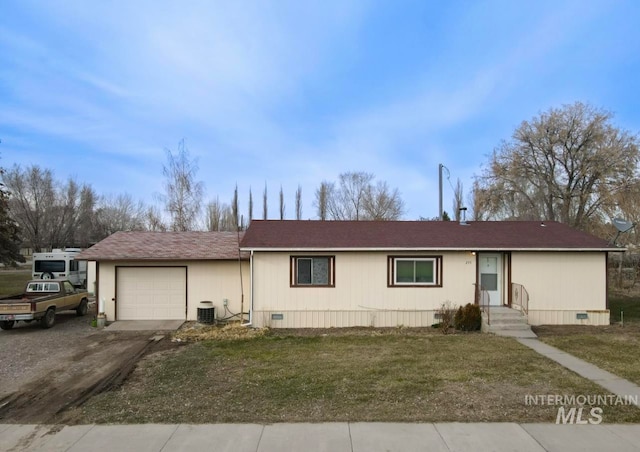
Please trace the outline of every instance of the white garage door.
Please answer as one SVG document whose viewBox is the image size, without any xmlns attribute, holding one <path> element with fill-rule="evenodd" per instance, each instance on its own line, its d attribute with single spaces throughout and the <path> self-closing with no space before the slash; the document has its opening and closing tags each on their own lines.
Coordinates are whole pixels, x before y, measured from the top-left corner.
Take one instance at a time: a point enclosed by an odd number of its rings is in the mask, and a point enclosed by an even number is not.
<svg viewBox="0 0 640 452">
<path fill-rule="evenodd" d="M 163 320 L 186 319 L 186 268 L 182 267 L 118 267 L 117 272 L 117 320 Z"/>
</svg>

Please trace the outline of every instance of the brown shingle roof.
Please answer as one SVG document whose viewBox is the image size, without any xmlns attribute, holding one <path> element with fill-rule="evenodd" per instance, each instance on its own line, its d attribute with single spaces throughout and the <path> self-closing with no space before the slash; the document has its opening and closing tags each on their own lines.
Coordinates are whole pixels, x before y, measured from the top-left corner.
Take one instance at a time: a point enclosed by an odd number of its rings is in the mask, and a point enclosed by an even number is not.
<svg viewBox="0 0 640 452">
<path fill-rule="evenodd" d="M 225 260 L 238 259 L 238 235 L 234 232 L 116 232 L 83 252 L 79 255 L 79 259 L 102 261 L 107 260 Z M 243 252 L 243 259 L 247 259 L 248 255 Z M 241 240 L 244 233 L 240 233 Z"/>
<path fill-rule="evenodd" d="M 243 249 L 451 249 L 488 250 L 503 250 L 566 249 L 595 250 L 616 249 L 604 240 L 557 222 L 518 221 L 471 222 L 467 225 L 461 225 L 456 222 L 424 221 L 295 221 L 253 220 L 241 243 Z"/>
</svg>

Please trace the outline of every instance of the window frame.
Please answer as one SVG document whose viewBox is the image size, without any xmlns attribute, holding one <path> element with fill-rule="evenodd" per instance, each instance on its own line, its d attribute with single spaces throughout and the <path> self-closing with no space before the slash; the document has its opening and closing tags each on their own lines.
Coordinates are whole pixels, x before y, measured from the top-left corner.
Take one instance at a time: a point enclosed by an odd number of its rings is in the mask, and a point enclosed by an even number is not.
<svg viewBox="0 0 640 452">
<path fill-rule="evenodd" d="M 56 281 L 54 282 L 49 282 L 45 280 L 35 282 L 31 282 L 27 285 L 26 292 L 29 293 L 55 293 L 60 292 L 60 283 Z"/>
<path fill-rule="evenodd" d="M 292 255 L 290 258 L 290 287 L 295 288 L 331 288 L 335 287 L 335 255 Z M 298 261 L 309 259 L 311 260 L 311 273 L 313 276 L 313 259 L 328 259 L 328 273 L 327 277 L 328 284 L 302 284 L 298 283 Z"/>
<path fill-rule="evenodd" d="M 443 268 L 442 261 L 443 259 L 441 255 L 394 255 L 392 256 L 388 256 L 387 263 L 387 271 L 388 277 L 387 286 L 391 288 L 403 288 L 407 287 L 420 288 L 426 288 L 443 287 Z M 428 261 L 433 262 L 434 268 L 434 282 L 425 283 L 423 282 L 397 282 L 396 278 L 398 261 Z"/>
<path fill-rule="evenodd" d="M 65 260 L 61 259 L 51 260 L 36 260 L 34 266 L 34 271 L 38 273 L 44 273 L 48 272 L 55 273 L 62 273 L 66 272 L 66 268 L 67 266 Z"/>
</svg>

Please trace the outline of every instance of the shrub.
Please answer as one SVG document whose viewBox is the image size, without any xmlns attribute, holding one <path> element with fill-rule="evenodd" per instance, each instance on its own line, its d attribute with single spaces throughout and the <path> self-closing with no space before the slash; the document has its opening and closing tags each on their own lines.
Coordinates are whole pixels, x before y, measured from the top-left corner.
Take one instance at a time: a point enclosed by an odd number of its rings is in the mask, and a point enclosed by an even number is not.
<svg viewBox="0 0 640 452">
<path fill-rule="evenodd" d="M 450 305 L 452 304 L 448 301 L 441 305 L 441 307 L 437 310 L 436 315 L 441 321 L 436 325 L 442 330 L 443 334 L 447 334 L 454 325 L 454 317 L 455 309 Z"/>
<path fill-rule="evenodd" d="M 461 306 L 455 314 L 454 323 L 456 329 L 464 331 L 477 331 L 481 329 L 481 315 L 480 306 L 469 303 L 463 307 Z"/>
<path fill-rule="evenodd" d="M 454 327 L 459 330 L 461 329 L 461 326 L 463 322 L 464 312 L 463 306 L 460 306 L 457 310 L 454 317 Z"/>
</svg>

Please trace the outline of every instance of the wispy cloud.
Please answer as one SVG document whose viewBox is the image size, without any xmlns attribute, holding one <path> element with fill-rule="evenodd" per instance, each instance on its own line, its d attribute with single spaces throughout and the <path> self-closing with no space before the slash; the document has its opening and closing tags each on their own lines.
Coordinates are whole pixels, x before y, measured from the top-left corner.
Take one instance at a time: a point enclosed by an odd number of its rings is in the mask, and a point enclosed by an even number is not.
<svg viewBox="0 0 640 452">
<path fill-rule="evenodd" d="M 438 162 L 448 164 L 454 178 L 461 177 L 467 186 L 486 154 L 520 121 L 558 101 L 582 92 L 566 73 L 576 61 L 572 56 L 602 17 L 611 17 L 614 6 L 601 2 L 519 4 L 498 2 L 460 3 L 426 6 L 419 2 L 327 1 L 320 3 L 290 1 L 90 2 L 21 2 L 11 5 L 13 22 L 0 20 L 0 134 L 16 138 L 2 147 L 32 160 L 38 154 L 31 148 L 53 139 L 78 155 L 90 153 L 95 162 L 119 174 L 119 187 L 147 199 L 157 190 L 164 147 L 174 149 L 183 137 L 198 159 L 210 196 L 230 197 L 236 181 L 246 193 L 250 184 L 258 194 L 266 180 L 274 197 L 280 183 L 291 197 L 299 182 L 304 186 L 306 213 L 311 213 L 312 192 L 322 179 L 335 179 L 340 172 L 354 170 L 371 171 L 403 191 L 412 218 L 435 211 L 434 185 Z M 90 182 L 99 187 L 109 187 L 109 177 L 101 171 L 89 171 Z M 83 174 L 81 158 L 78 163 L 60 170 Z M 415 14 L 409 25 L 394 20 Z"/>
</svg>

